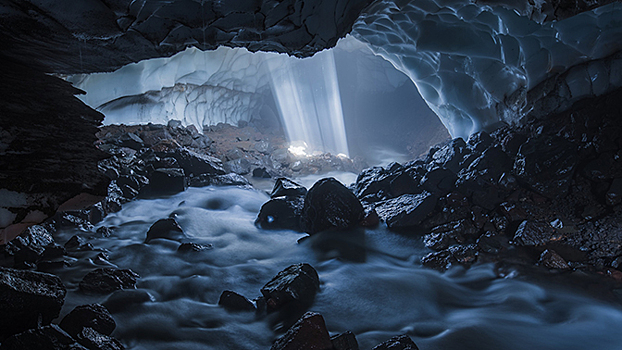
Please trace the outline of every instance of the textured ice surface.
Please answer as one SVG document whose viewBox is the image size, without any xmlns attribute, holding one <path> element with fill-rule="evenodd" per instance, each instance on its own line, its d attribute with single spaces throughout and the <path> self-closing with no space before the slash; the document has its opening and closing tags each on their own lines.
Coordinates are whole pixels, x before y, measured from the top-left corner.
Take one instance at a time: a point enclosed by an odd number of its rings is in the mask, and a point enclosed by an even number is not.
<svg viewBox="0 0 622 350">
<path fill-rule="evenodd" d="M 370 44 L 374 50 L 411 78 L 431 108 L 437 113 L 452 135 L 465 137 L 500 120 L 514 121 L 524 114 L 525 98 L 507 100 L 513 93 L 530 90 L 546 79 L 581 63 L 604 58 L 622 49 L 622 6 L 615 3 L 556 22 L 541 23 L 501 6 L 482 6 L 462 1 L 421 0 L 417 1 L 379 0 L 365 10 L 354 26 L 352 34 L 359 39 Z M 567 76 L 573 101 L 588 94 L 602 94 L 614 85 L 609 78 L 611 66 L 595 65 L 589 69 Z"/>
</svg>

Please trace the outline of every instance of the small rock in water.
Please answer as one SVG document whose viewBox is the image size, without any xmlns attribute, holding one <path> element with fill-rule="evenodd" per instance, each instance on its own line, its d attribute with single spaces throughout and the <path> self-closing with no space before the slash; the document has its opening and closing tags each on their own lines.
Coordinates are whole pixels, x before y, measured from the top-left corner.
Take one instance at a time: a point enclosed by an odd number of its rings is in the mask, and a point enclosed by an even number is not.
<svg viewBox="0 0 622 350">
<path fill-rule="evenodd" d="M 167 218 L 165 219 L 161 219 L 154 223 L 150 228 L 146 236 L 145 243 L 148 243 L 152 240 L 158 238 L 178 241 L 184 237 L 182 229 L 174 218 Z"/>
<path fill-rule="evenodd" d="M 294 303 L 301 307 L 309 306 L 313 301 L 320 285 L 319 277 L 315 269 L 311 265 L 304 263 L 292 265 L 280 272 L 269 282 L 261 289 L 261 293 L 266 299 L 268 306 L 268 311 L 272 311 L 277 310 L 289 303 Z"/>
<path fill-rule="evenodd" d="M 304 232 L 313 234 L 333 228 L 342 230 L 356 227 L 364 216 L 364 208 L 356 196 L 340 182 L 333 178 L 326 178 L 317 181 L 307 193 L 305 197 L 301 220 L 301 226 Z"/>
<path fill-rule="evenodd" d="M 417 346 L 412 340 L 411 338 L 405 335 L 399 335 L 388 340 L 376 346 L 371 350 L 420 350 Z"/>
<path fill-rule="evenodd" d="M 203 245 L 195 243 L 183 243 L 178 247 L 177 251 L 181 253 L 190 252 L 199 252 L 205 250 L 211 249 L 213 245 Z"/>
<path fill-rule="evenodd" d="M 323 318 L 319 313 L 307 312 L 303 317 L 294 324 L 283 336 L 276 340 L 270 350 L 332 350 L 333 346 Z"/>
<path fill-rule="evenodd" d="M 59 315 L 66 295 L 66 289 L 59 277 L 45 273 L 18 270 L 0 267 L 0 294 L 1 298 L 0 309 L 0 339 L 36 327 L 41 324 L 46 325 Z"/>
<path fill-rule="evenodd" d="M 231 291 L 224 291 L 221 295 L 217 304 L 229 311 L 255 311 L 255 306 L 250 300 L 243 296 L 235 292 Z"/>
<path fill-rule="evenodd" d="M 557 269 L 564 270 L 571 269 L 569 265 L 558 253 L 551 249 L 546 249 L 541 255 L 539 261 L 540 264 L 550 269 Z"/>
<path fill-rule="evenodd" d="M 351 331 L 347 331 L 343 333 L 332 337 L 331 336 L 331 341 L 335 350 L 359 350 L 359 346 L 355 336 Z"/>
<path fill-rule="evenodd" d="M 70 240 L 65 243 L 64 248 L 69 251 L 78 251 L 93 250 L 94 248 L 91 244 L 86 241 L 83 237 L 76 235 L 74 235 Z"/>
<path fill-rule="evenodd" d="M 116 324 L 107 308 L 99 304 L 86 305 L 78 306 L 63 318 L 59 325 L 64 330 L 70 335 L 75 338 L 82 332 L 83 328 L 88 327 L 104 335 L 110 335 L 116 327 Z"/>
<path fill-rule="evenodd" d="M 89 327 L 84 327 L 81 331 L 76 337 L 79 343 L 85 347 L 90 350 L 122 350 L 126 348 L 116 339 L 108 335 L 102 334 L 93 329 Z"/>
<path fill-rule="evenodd" d="M 139 276 L 131 270 L 127 269 L 101 268 L 88 273 L 79 284 L 80 291 L 97 294 L 107 294 L 122 289 L 131 289 L 135 288 L 136 280 Z"/>
</svg>

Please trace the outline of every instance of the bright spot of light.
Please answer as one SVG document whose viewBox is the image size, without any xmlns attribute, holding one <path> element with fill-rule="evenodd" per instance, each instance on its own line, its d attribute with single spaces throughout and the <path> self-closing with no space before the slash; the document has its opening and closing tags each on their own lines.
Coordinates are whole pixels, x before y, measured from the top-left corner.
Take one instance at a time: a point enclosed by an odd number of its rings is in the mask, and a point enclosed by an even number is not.
<svg viewBox="0 0 622 350">
<path fill-rule="evenodd" d="M 307 156 L 306 149 L 306 147 L 302 146 L 297 146 L 291 145 L 288 149 L 288 151 L 294 155 L 294 156 L 301 157 Z"/>
</svg>

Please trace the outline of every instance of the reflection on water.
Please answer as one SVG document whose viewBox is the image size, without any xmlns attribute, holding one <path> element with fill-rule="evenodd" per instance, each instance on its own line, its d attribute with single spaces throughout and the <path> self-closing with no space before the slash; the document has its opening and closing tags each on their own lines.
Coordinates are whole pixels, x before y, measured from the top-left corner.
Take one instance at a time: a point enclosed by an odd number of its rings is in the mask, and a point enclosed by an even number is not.
<svg viewBox="0 0 622 350">
<path fill-rule="evenodd" d="M 265 231 L 254 226 L 253 222 L 261 206 L 268 198 L 264 192 L 244 189 L 207 187 L 193 188 L 169 198 L 135 201 L 125 205 L 122 211 L 107 217 L 102 225 L 115 227 L 115 233 L 109 238 L 93 237 L 92 244 L 108 250 L 110 263 L 120 268 L 130 268 L 141 276 L 136 290 L 120 291 L 108 296 L 85 296 L 77 291 L 77 284 L 88 271 L 108 264 L 96 258 L 97 252 L 76 253 L 77 261 L 70 267 L 59 271 L 69 290 L 63 316 L 77 305 L 96 302 L 103 303 L 110 308 L 118 325 L 114 335 L 132 349 L 269 349 L 275 336 L 269 322 L 250 313 L 229 313 L 216 305 L 222 290 L 234 290 L 252 299 L 258 296 L 260 288 L 278 272 L 293 263 L 308 262 L 318 270 L 322 284 L 311 310 L 322 313 L 331 332 L 353 331 L 357 336 L 362 349 L 368 349 L 392 336 L 403 333 L 409 334 L 422 350 L 476 349 L 481 350 L 526 349 L 621 349 L 622 335 L 618 329 L 622 319 L 622 309 L 586 297 L 517 279 L 498 279 L 489 265 L 476 266 L 468 270 L 454 269 L 444 274 L 420 267 L 419 260 L 427 251 L 419 239 L 392 233 L 383 228 L 360 230 L 341 235 L 324 235 L 297 241 L 305 235 L 289 231 Z M 212 245 L 212 249 L 199 252 L 177 253 L 178 242 L 155 239 L 150 245 L 143 242 L 148 229 L 156 220 L 175 215 L 189 241 Z M 58 240 L 68 240 L 76 231 L 61 231 Z"/>
</svg>

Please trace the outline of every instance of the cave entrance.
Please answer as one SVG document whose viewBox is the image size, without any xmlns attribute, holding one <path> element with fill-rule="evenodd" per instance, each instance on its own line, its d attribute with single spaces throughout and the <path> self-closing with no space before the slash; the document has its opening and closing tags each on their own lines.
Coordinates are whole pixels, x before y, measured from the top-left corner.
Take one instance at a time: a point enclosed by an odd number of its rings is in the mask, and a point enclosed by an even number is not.
<svg viewBox="0 0 622 350">
<path fill-rule="evenodd" d="M 281 129 L 291 144 L 289 151 L 299 156 L 325 152 L 363 158 L 369 165 L 384 165 L 392 161 L 405 161 L 426 153 L 431 146 L 449 138 L 447 131 L 419 94 L 412 81 L 387 61 L 376 55 L 364 44 L 350 36 L 339 41 L 335 48 L 320 52 L 310 58 L 300 59 L 281 54 L 260 52 L 252 53 L 242 48 L 221 47 L 216 50 L 204 52 L 194 48 L 190 48 L 169 58 L 159 58 L 128 65 L 114 72 L 72 76 L 67 79 L 88 93 L 81 97 L 85 103 L 105 114 L 104 124 L 166 124 L 171 120 L 180 120 L 183 125 L 195 125 L 199 131 L 221 123 L 237 126 L 253 124 L 274 130 Z"/>
</svg>

